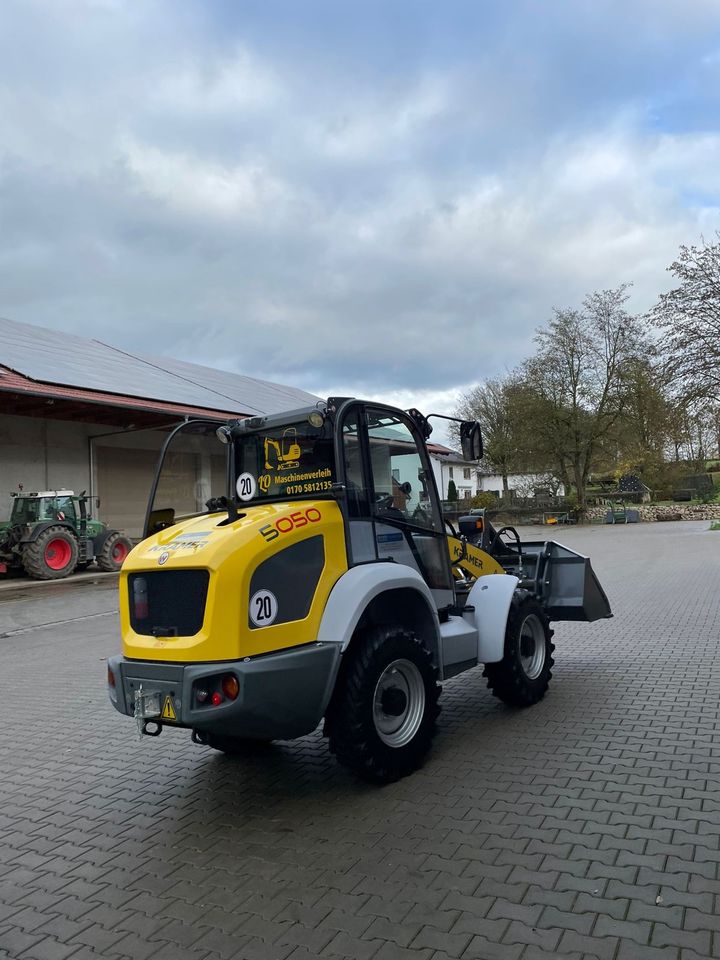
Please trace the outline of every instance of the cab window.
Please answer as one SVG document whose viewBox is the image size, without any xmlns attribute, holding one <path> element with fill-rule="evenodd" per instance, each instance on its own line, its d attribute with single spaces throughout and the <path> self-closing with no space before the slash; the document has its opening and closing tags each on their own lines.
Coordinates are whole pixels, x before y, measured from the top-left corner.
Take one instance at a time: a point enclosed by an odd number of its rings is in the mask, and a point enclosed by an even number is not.
<svg viewBox="0 0 720 960">
<path fill-rule="evenodd" d="M 398 416 L 368 409 L 368 430 L 369 450 L 374 490 L 373 514 L 379 518 L 399 520 L 428 529 L 438 529 L 438 512 L 432 509 L 431 488 L 426 466 L 408 422 Z"/>
<path fill-rule="evenodd" d="M 328 494 L 335 479 L 333 445 L 328 426 L 315 427 L 305 421 L 239 437 L 236 441 L 236 485 L 238 500 L 247 502 Z"/>
</svg>

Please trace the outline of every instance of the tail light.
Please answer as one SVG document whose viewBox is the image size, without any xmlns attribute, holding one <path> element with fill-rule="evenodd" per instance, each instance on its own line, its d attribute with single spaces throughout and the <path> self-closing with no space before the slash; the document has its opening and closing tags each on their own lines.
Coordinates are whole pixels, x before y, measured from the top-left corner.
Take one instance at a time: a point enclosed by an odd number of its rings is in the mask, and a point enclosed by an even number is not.
<svg viewBox="0 0 720 960">
<path fill-rule="evenodd" d="M 147 583 L 144 577 L 137 577 L 133 579 L 132 592 L 132 600 L 134 617 L 139 620 L 147 619 L 149 613 Z"/>
<path fill-rule="evenodd" d="M 222 690 L 228 700 L 235 700 L 239 693 L 239 683 L 235 675 L 231 674 L 223 676 L 222 685 Z"/>
<path fill-rule="evenodd" d="M 111 668 L 108 665 L 107 672 L 107 683 L 111 688 L 115 688 L 116 682 L 114 674 Z"/>
</svg>

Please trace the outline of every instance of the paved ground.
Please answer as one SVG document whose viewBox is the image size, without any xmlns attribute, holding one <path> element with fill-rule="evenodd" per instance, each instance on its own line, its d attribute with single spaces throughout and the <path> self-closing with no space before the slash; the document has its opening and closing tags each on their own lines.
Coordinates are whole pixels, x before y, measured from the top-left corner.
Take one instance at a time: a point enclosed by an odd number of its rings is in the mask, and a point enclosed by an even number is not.
<svg viewBox="0 0 720 960">
<path fill-rule="evenodd" d="M 687 960 L 720 956 L 720 745 L 717 741 L 720 685 L 720 533 L 707 532 L 707 523 L 560 530 L 556 537 L 591 554 L 617 617 L 592 626 L 558 626 L 555 679 L 544 703 L 524 712 L 513 711 L 492 700 L 478 671 L 445 685 L 441 735 L 428 766 L 411 778 L 380 790 L 359 784 L 334 764 L 318 734 L 236 762 L 192 744 L 185 732 L 137 740 L 132 721 L 115 714 L 104 697 L 104 661 L 117 647 L 114 583 L 107 581 L 0 597 L 0 956 L 58 960 L 96 957 L 165 960 L 244 958 L 271 960 L 338 957 L 416 960 L 597 957 L 603 960 Z"/>
</svg>

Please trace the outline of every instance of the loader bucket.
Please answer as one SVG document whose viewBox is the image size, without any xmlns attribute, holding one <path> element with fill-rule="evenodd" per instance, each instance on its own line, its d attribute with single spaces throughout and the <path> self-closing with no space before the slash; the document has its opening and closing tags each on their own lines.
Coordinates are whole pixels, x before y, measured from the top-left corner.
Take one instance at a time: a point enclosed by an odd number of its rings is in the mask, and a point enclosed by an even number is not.
<svg viewBox="0 0 720 960">
<path fill-rule="evenodd" d="M 600 619 L 612 617 L 609 601 L 593 570 L 589 559 L 556 542 L 523 543 L 523 552 L 528 560 L 536 561 L 535 571 L 528 571 L 531 576 L 535 574 L 538 594 L 542 597 L 549 618 L 554 621 L 583 621 L 590 622 Z"/>
</svg>

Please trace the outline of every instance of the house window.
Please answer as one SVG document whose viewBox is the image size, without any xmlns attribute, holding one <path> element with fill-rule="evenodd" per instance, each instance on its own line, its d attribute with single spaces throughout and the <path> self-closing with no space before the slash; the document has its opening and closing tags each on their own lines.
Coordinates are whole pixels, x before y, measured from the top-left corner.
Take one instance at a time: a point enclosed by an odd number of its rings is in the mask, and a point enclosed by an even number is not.
<svg viewBox="0 0 720 960">
<path fill-rule="evenodd" d="M 451 465 L 449 468 L 449 478 L 452 479 L 453 479 L 454 474 L 453 473 L 453 468 Z"/>
<path fill-rule="evenodd" d="M 471 479 L 471 469 L 469 468 L 463 468 L 463 478 L 468 480 Z"/>
</svg>

